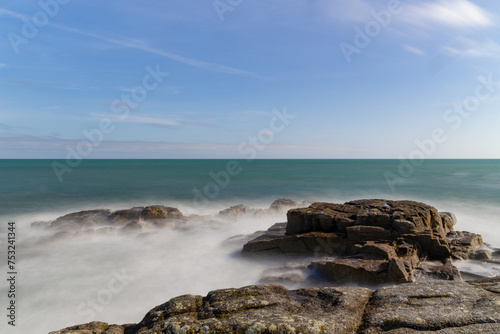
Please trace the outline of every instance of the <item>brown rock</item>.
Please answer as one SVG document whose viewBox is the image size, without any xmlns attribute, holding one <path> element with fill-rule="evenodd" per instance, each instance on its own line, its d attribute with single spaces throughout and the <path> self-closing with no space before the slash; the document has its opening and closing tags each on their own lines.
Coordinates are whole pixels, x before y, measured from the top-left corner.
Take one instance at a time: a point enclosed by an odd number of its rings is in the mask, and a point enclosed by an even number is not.
<svg viewBox="0 0 500 334">
<path fill-rule="evenodd" d="M 282 214 L 286 213 L 290 209 L 299 207 L 301 205 L 297 202 L 289 199 L 278 199 L 273 202 L 270 207 L 269 210 L 273 212 Z"/>
<path fill-rule="evenodd" d="M 457 267 L 454 266 L 451 261 L 446 261 L 444 264 L 440 263 L 438 264 L 426 262 L 422 262 L 420 265 L 421 267 L 421 271 L 419 274 L 419 281 L 438 280 L 458 281 L 462 281 L 462 278 L 460 272 Z"/>
<path fill-rule="evenodd" d="M 492 258 L 492 252 L 488 250 L 482 249 L 480 249 L 475 251 L 470 254 L 470 259 L 477 260 L 488 260 Z"/>
<path fill-rule="evenodd" d="M 250 213 L 250 209 L 248 206 L 241 204 L 233 206 L 230 207 L 230 208 L 223 210 L 219 212 L 220 215 L 226 217 L 240 217 L 246 215 Z"/>
<path fill-rule="evenodd" d="M 111 216 L 111 220 L 113 224 L 124 225 L 134 221 L 138 221 L 141 217 L 141 213 L 143 212 L 144 208 L 145 207 L 134 207 L 134 208 L 123 210 L 119 210 L 114 212 Z"/>
<path fill-rule="evenodd" d="M 244 254 L 257 253 L 295 255 L 320 255 L 324 254 L 329 255 L 346 252 L 349 242 L 341 236 L 333 233 L 326 233 L 314 232 L 291 236 L 286 236 L 281 233 L 275 234 L 269 232 L 245 244 L 242 251 Z"/>
<path fill-rule="evenodd" d="M 461 260 L 465 260 L 469 258 L 471 253 L 483 246 L 483 241 L 481 235 L 468 232 L 452 231 L 454 232 L 449 232 L 446 236 L 450 245 L 451 252 L 453 258 Z"/>
<path fill-rule="evenodd" d="M 117 325 L 109 325 L 103 322 L 91 322 L 91 323 L 69 327 L 62 330 L 49 333 L 50 334 L 123 334 L 128 325 L 121 326 Z"/>
<path fill-rule="evenodd" d="M 415 278 L 415 272 L 421 260 L 444 260 L 450 258 L 467 258 L 482 245 L 481 237 L 472 233 L 451 231 L 456 217 L 450 213 L 439 213 L 434 207 L 421 203 L 410 201 L 393 201 L 376 199 L 352 201 L 344 204 L 325 203 L 321 202 L 312 204 L 306 208 L 288 210 L 285 236 L 282 232 L 270 231 L 247 243 L 243 249 L 243 253 L 273 253 L 291 255 L 337 255 L 342 257 L 334 261 L 329 260 L 314 267 L 319 268 L 331 279 L 342 282 L 344 277 L 352 277 L 358 283 L 365 284 L 371 276 L 374 280 L 372 284 L 383 282 L 412 282 Z M 448 279 L 460 279 L 460 275 L 455 267 L 451 265 L 436 269 L 419 269 L 421 277 Z M 478 252 L 476 256 L 488 257 L 488 252 Z M 351 260 L 354 254 L 360 261 Z M 371 264 L 368 261 L 382 261 Z M 380 268 L 384 273 L 377 273 Z"/>
<path fill-rule="evenodd" d="M 76 230 L 93 227 L 101 225 L 104 225 L 109 223 L 110 210 L 90 210 L 86 211 L 83 211 L 72 213 L 62 216 L 58 218 L 50 224 L 51 228 L 62 230 Z"/>
<path fill-rule="evenodd" d="M 393 235 L 390 230 L 377 226 L 356 225 L 354 226 L 350 226 L 346 228 L 347 232 L 347 239 L 355 241 L 369 241 L 373 240 L 380 241 L 390 241 L 395 240 L 397 236 Z"/>
<path fill-rule="evenodd" d="M 182 219 L 183 217 L 182 213 L 176 208 L 168 207 L 161 205 L 155 205 L 146 207 L 145 207 L 141 214 L 141 218 L 146 221 L 148 220 L 169 219 Z"/>
<path fill-rule="evenodd" d="M 337 284 L 355 283 L 356 284 L 381 284 L 387 282 L 387 273 L 389 266 L 389 260 L 353 258 L 342 258 L 344 259 L 329 260 L 313 261 L 310 266 L 327 277 L 330 280 Z"/>
</svg>

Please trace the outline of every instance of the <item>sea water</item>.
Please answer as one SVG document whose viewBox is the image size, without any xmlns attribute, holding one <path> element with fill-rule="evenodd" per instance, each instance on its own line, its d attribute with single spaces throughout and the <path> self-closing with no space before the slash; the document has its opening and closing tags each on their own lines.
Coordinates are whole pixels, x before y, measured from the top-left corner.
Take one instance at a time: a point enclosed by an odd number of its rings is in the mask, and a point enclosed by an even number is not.
<svg viewBox="0 0 500 334">
<path fill-rule="evenodd" d="M 455 228 L 482 234 L 484 241 L 500 248 L 500 160 L 428 160 L 423 162 L 392 160 L 86 160 L 69 165 L 65 160 L 0 160 L 0 209 L 1 271 L 6 275 L 7 222 L 16 223 L 17 307 L 16 328 L 10 328 L 5 320 L 7 304 L 1 306 L 5 313 L 0 328 L 20 333 L 44 333 L 74 324 L 96 321 L 122 324 L 139 322 L 147 311 L 175 296 L 186 294 L 205 294 L 210 290 L 258 283 L 265 270 L 275 265 L 272 261 L 258 261 L 241 258 L 239 254 L 246 235 L 286 220 L 285 215 L 259 218 L 252 217 L 215 223 L 199 223 L 184 229 L 165 229 L 146 237 L 130 234 L 111 234 L 91 235 L 51 242 L 40 242 L 40 238 L 50 235 L 54 232 L 29 227 L 35 221 L 50 221 L 62 215 L 77 211 L 103 208 L 115 210 L 157 204 L 179 208 L 185 215 L 214 215 L 229 206 L 242 203 L 254 208 L 266 208 L 277 198 L 288 198 L 298 201 L 324 201 L 342 203 L 350 200 L 366 198 L 405 199 L 420 201 L 457 214 L 458 222 Z M 7 301 L 8 286 L 5 279 L 0 286 L 1 301 Z M 53 166 L 68 166 L 64 173 Z"/>
</svg>

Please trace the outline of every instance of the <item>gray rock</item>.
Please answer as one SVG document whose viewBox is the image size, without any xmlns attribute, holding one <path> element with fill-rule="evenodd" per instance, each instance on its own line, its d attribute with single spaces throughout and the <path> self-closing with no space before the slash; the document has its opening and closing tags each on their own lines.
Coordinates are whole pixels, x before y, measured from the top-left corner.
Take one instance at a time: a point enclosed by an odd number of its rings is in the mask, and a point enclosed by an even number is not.
<svg viewBox="0 0 500 334">
<path fill-rule="evenodd" d="M 62 330 L 49 333 L 50 334 L 124 334 L 125 329 L 130 325 L 125 325 L 121 326 L 117 325 L 109 325 L 108 323 L 100 322 L 91 322 L 91 323 L 69 327 Z"/>
<path fill-rule="evenodd" d="M 340 288 L 312 288 L 290 291 L 280 285 L 262 285 L 260 286 L 250 286 L 238 289 L 227 289 L 210 292 L 206 297 L 188 295 L 175 298 L 165 304 L 161 305 L 150 311 L 142 321 L 132 329 L 130 333 L 144 334 L 155 333 L 326 333 L 353 333 L 361 324 L 364 308 L 372 293 L 369 289 L 344 287 Z"/>
<path fill-rule="evenodd" d="M 395 334 L 418 333 L 462 334 L 483 333 L 491 334 L 500 332 L 500 277 L 466 282 L 444 282 L 410 283 L 380 288 L 373 293 L 368 289 L 352 287 L 322 288 L 311 288 L 290 290 L 278 285 L 266 285 L 250 286 L 238 289 L 227 289 L 212 291 L 206 297 L 191 295 L 177 297 L 149 311 L 140 323 L 133 325 L 109 325 L 100 321 L 71 327 L 49 334 L 144 334 L 161 333 L 176 334 L 201 333 L 205 334 L 228 333 L 263 334 L 276 333 L 280 334 L 291 333 L 360 333 L 365 334 L 388 333 Z"/>
<path fill-rule="evenodd" d="M 445 330 L 441 333 L 458 333 L 457 329 L 461 329 L 463 333 L 473 333 L 480 328 L 487 330 L 500 330 L 500 295 L 484 289 L 481 283 L 448 282 L 434 281 L 436 282 L 405 284 L 392 286 L 379 289 L 374 293 L 365 313 L 365 321 L 362 333 L 406 333 L 432 331 Z M 483 283 L 484 286 L 498 286 L 499 279 Z"/>
</svg>

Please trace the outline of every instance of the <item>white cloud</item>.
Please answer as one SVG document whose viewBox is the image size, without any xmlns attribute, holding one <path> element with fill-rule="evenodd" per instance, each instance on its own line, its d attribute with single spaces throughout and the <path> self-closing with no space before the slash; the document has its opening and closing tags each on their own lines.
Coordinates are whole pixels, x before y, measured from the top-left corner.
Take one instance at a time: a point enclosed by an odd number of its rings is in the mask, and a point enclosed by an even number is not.
<svg viewBox="0 0 500 334">
<path fill-rule="evenodd" d="M 458 29 L 477 28 L 482 28 L 494 25 L 493 17 L 483 9 L 467 0 L 439 0 L 441 1 L 419 3 L 417 4 L 406 5 L 403 7 L 400 19 L 409 24 L 416 25 L 420 27 L 435 28 L 444 26 Z"/>
<path fill-rule="evenodd" d="M 500 57 L 500 45 L 493 41 L 489 39 L 485 41 L 478 41 L 467 38 L 461 38 L 456 42 L 452 45 L 446 46 L 441 49 L 441 52 L 449 56 L 456 57 L 467 57 L 480 58 L 478 57 L 495 58 Z"/>
<path fill-rule="evenodd" d="M 0 68 L 6 67 L 7 65 L 3 63 L 0 63 Z"/>
<path fill-rule="evenodd" d="M 275 135 L 275 132 L 268 130 L 262 130 L 258 132 L 260 133 L 259 134 L 266 136 L 267 136 L 271 137 Z"/>
<path fill-rule="evenodd" d="M 103 114 L 91 113 L 91 120 L 100 120 L 104 118 L 110 119 L 116 123 L 133 123 L 152 124 L 157 125 L 176 126 L 182 124 L 177 121 L 171 119 L 154 116 L 150 117 L 129 115 L 124 117 L 118 115 L 108 114 Z"/>
<path fill-rule="evenodd" d="M 159 115 L 155 115 L 141 116 L 130 115 L 123 117 L 118 115 L 110 114 L 103 114 L 91 113 L 91 120 L 100 120 L 104 118 L 110 119 L 115 123 L 128 123 L 143 124 L 164 127 L 170 127 L 187 125 L 189 126 L 193 126 L 210 127 L 211 125 L 207 123 L 178 120 L 163 117 Z"/>
<path fill-rule="evenodd" d="M 486 11 L 477 5 L 468 0 L 438 0 L 436 1 L 421 1 L 410 3 L 407 1 L 401 1 L 398 13 L 392 15 L 393 20 L 402 22 L 406 24 L 418 26 L 421 28 L 435 28 L 444 26 L 461 29 L 466 28 L 482 28 L 494 25 L 494 18 Z M 371 13 L 383 10 L 388 11 L 388 7 L 387 2 L 378 2 L 366 0 L 340 0 L 336 1 L 326 0 L 318 0 L 316 6 L 321 13 L 336 20 L 345 21 L 367 22 L 375 19 Z"/>
</svg>

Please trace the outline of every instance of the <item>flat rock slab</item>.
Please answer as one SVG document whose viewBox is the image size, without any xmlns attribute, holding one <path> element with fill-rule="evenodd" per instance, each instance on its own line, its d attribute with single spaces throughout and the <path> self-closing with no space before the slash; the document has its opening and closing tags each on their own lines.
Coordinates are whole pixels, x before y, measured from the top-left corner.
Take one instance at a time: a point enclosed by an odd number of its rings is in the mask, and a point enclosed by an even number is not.
<svg viewBox="0 0 500 334">
<path fill-rule="evenodd" d="M 490 291 L 496 289 L 499 283 L 498 278 L 482 284 L 478 281 L 471 284 L 463 282 L 443 282 L 439 281 L 422 284 L 405 284 L 381 288 L 374 293 L 365 313 L 364 334 L 375 333 L 406 333 L 431 331 L 436 333 L 476 333 L 480 332 L 495 333 L 500 333 L 500 295 Z M 490 290 L 486 290 L 487 286 Z"/>
<path fill-rule="evenodd" d="M 254 333 L 314 333 L 318 334 L 339 333 L 356 333 L 361 323 L 365 307 L 372 293 L 369 289 L 352 287 L 330 288 L 310 288 L 291 291 L 279 285 L 260 285 L 234 289 L 226 289 L 210 292 L 206 297 L 190 295 L 177 297 L 151 310 L 138 325 L 124 327 L 116 326 L 112 328 L 104 323 L 93 323 L 72 327 L 51 334 L 108 334 L 108 330 L 123 330 L 124 334 L 181 333 Z"/>
<path fill-rule="evenodd" d="M 238 289 L 226 289 L 210 292 L 206 297 L 191 295 L 177 297 L 149 311 L 139 324 L 118 325 L 96 322 L 70 327 L 50 334 L 148 334 L 157 333 L 180 334 L 201 333 L 205 334 L 226 333 L 258 334 L 281 333 L 325 334 L 336 333 L 359 333 L 364 334 L 387 333 L 395 334 L 418 333 L 460 334 L 479 333 L 500 333 L 500 276 L 468 282 L 448 282 L 436 281 L 423 284 L 419 283 L 402 284 L 378 289 L 373 294 L 369 289 L 354 287 L 322 288 L 310 288 L 295 290 L 289 290 L 279 285 L 264 285 L 250 286 Z"/>
</svg>

